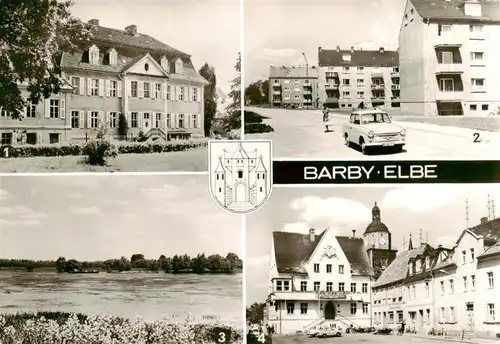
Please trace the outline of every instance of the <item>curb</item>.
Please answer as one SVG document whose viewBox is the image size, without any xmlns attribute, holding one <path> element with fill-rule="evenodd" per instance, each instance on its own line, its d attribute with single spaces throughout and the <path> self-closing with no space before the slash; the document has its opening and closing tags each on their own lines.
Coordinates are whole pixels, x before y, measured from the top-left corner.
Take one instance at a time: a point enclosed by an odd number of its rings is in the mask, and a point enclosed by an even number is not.
<svg viewBox="0 0 500 344">
<path fill-rule="evenodd" d="M 451 338 L 444 338 L 437 336 L 428 336 L 414 335 L 410 336 L 413 337 L 434 340 L 439 341 L 454 342 L 458 343 L 475 344 L 490 343 L 490 341 L 484 341 L 484 342 L 480 340 L 479 341 L 469 340 L 463 340 Z M 495 341 L 491 341 L 492 344 Z"/>
</svg>

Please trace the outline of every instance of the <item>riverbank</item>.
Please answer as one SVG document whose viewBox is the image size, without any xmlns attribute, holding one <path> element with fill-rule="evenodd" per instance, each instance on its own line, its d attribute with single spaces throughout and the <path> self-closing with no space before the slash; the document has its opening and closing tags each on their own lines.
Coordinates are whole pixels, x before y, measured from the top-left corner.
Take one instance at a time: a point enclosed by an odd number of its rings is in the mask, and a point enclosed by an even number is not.
<svg viewBox="0 0 500 344">
<path fill-rule="evenodd" d="M 0 344 L 61 344 L 75 341 L 81 344 L 93 344 L 97 343 L 116 344 L 128 344 L 137 343 L 152 344 L 167 343 L 172 344 L 213 343 L 238 344 L 243 343 L 243 334 L 242 329 L 226 326 L 215 321 L 205 322 L 197 322 L 188 317 L 184 322 L 173 318 L 167 318 L 152 322 L 145 322 L 139 318 L 132 320 L 123 318 L 106 316 L 88 316 L 83 314 L 56 312 L 39 312 L 37 313 L 21 313 L 0 315 Z"/>
</svg>

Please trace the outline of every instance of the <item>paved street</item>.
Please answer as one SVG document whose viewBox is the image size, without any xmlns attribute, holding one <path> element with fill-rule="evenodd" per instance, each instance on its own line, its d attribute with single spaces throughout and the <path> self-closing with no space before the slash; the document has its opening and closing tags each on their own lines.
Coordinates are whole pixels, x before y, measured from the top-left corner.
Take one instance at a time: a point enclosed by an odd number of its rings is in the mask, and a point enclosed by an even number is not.
<svg viewBox="0 0 500 344">
<path fill-rule="evenodd" d="M 273 139 L 274 158 L 334 158 L 386 160 L 425 159 L 465 159 L 499 159 L 500 133 L 422 123 L 398 122 L 396 117 L 393 117 L 393 122 L 400 124 L 407 130 L 407 144 L 403 152 L 399 153 L 381 152 L 365 156 L 356 148 L 349 148 L 344 145 L 342 134 L 342 124 L 348 121 L 348 114 L 336 113 L 330 113 L 333 132 L 325 133 L 320 110 L 293 110 L 279 109 L 245 108 L 269 118 L 264 121 L 275 129 L 273 133 L 249 134 L 245 135 L 245 139 Z M 474 142 L 474 132 L 478 132 L 481 142 Z"/>
</svg>

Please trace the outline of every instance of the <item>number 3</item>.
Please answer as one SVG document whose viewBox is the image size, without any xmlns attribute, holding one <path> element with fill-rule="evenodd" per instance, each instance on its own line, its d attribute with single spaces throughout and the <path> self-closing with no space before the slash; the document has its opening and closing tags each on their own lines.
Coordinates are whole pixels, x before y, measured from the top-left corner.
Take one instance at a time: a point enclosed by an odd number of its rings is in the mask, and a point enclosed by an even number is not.
<svg viewBox="0 0 500 344">
<path fill-rule="evenodd" d="M 8 147 L 5 147 L 3 151 L 5 159 L 6 158 L 10 157 L 9 156 L 9 154 Z"/>
<path fill-rule="evenodd" d="M 258 338 L 258 341 L 261 343 L 265 343 L 265 337 L 263 333 L 261 333 Z"/>
<path fill-rule="evenodd" d="M 218 342 L 221 343 L 225 343 L 226 341 L 226 336 L 224 332 L 220 332 L 219 335 L 219 337 Z"/>
</svg>

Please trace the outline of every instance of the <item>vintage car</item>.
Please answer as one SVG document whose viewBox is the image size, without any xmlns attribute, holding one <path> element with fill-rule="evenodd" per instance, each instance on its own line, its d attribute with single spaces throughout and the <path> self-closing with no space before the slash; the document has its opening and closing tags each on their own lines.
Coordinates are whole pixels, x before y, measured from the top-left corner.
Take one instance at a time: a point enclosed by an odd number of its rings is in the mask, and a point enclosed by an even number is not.
<svg viewBox="0 0 500 344">
<path fill-rule="evenodd" d="M 319 329 L 315 336 L 319 338 L 334 337 L 341 337 L 346 331 L 344 327 L 339 323 L 331 323 L 327 326 L 324 326 Z"/>
<path fill-rule="evenodd" d="M 369 110 L 357 110 L 351 113 L 349 123 L 343 125 L 343 134 L 346 146 L 350 147 L 353 144 L 359 145 L 363 154 L 367 154 L 370 149 L 375 148 L 391 148 L 396 151 L 400 152 L 406 143 L 406 132 L 404 128 L 391 122 L 390 116 L 382 110 L 371 109 Z"/>
</svg>

